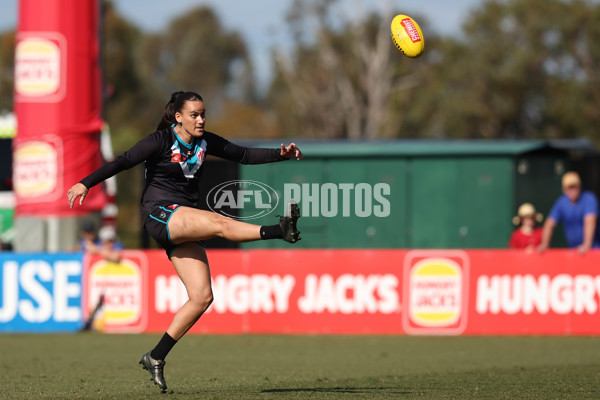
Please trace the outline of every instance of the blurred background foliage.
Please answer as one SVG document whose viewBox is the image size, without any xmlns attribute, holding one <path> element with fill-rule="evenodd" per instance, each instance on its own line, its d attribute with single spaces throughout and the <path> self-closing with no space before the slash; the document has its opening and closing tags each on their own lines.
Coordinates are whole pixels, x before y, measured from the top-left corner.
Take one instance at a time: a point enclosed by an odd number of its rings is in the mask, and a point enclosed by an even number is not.
<svg viewBox="0 0 600 400">
<path fill-rule="evenodd" d="M 597 127 L 600 121 L 600 14 L 599 3 L 582 0 L 525 0 L 485 1 L 475 8 L 456 37 L 440 37 L 423 16 L 414 15 L 425 33 L 426 51 L 420 59 L 403 57 L 393 46 L 388 25 L 398 10 L 390 10 L 384 14 L 365 13 L 361 19 L 348 20 L 334 12 L 336 0 L 295 0 L 288 12 L 290 31 L 288 48 L 272 50 L 273 76 L 267 89 L 258 90 L 247 44 L 240 33 L 226 29 L 212 9 L 202 6 L 188 11 L 172 21 L 163 32 L 145 33 L 121 16 L 109 0 L 103 0 L 103 63 L 105 94 L 105 118 L 111 127 L 115 151 L 119 153 L 153 130 L 172 91 L 183 89 L 194 90 L 204 95 L 207 104 L 210 129 L 229 137 L 407 138 L 559 138 L 586 137 L 598 142 Z M 0 33 L 0 110 L 11 110 L 15 32 Z"/>
<path fill-rule="evenodd" d="M 164 31 L 145 33 L 118 13 L 110 0 L 103 0 L 102 58 L 105 94 L 104 118 L 110 126 L 115 153 L 119 154 L 155 129 L 170 93 L 176 90 L 193 90 L 202 94 L 207 105 L 208 129 L 232 139 L 294 137 L 364 139 L 387 138 L 465 138 L 516 139 L 585 137 L 600 145 L 600 23 L 600 4 L 584 0 L 528 0 L 484 1 L 473 10 L 457 36 L 439 36 L 424 16 L 412 15 L 420 24 L 426 40 L 426 50 L 421 58 L 411 59 L 400 54 L 393 45 L 389 30 L 391 18 L 402 11 L 390 9 L 382 14 L 364 13 L 360 19 L 350 20 L 334 12 L 336 0 L 295 0 L 288 12 L 290 35 L 287 48 L 272 50 L 273 75 L 267 88 L 259 89 L 245 39 L 241 33 L 226 29 L 212 9 L 203 6 L 187 11 L 172 21 Z M 12 109 L 15 31 L 0 32 L 0 111 Z M 120 214 L 138 218 L 133 209 L 141 189 L 142 171 L 128 171 L 129 176 L 119 179 Z M 137 225 L 137 220 L 123 223 Z"/>
</svg>

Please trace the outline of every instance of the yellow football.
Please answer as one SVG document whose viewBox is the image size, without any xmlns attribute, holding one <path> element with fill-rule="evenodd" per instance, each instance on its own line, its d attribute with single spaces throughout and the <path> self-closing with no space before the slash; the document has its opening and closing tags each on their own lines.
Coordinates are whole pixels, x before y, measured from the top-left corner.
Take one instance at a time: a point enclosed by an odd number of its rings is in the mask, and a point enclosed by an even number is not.
<svg viewBox="0 0 600 400">
<path fill-rule="evenodd" d="M 424 39 L 421 29 L 414 19 L 406 15 L 398 15 L 393 18 L 391 25 L 391 33 L 393 41 L 397 48 L 405 55 L 409 57 L 418 57 L 424 52 Z"/>
</svg>

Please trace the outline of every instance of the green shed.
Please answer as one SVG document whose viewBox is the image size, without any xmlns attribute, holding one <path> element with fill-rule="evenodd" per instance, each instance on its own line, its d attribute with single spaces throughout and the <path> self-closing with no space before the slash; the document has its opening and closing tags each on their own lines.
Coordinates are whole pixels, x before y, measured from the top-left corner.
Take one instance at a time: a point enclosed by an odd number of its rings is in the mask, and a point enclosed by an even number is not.
<svg viewBox="0 0 600 400">
<path fill-rule="evenodd" d="M 301 161 L 239 167 L 239 179 L 261 182 L 276 190 L 281 200 L 276 212 L 282 214 L 284 199 L 295 198 L 299 202 L 303 215 L 299 222 L 302 240 L 294 246 L 301 248 L 504 248 L 514 227 L 511 221 L 521 203 L 531 201 L 545 216 L 560 193 L 560 177 L 568 169 L 568 153 L 546 141 L 428 140 L 400 140 L 368 142 L 336 141 L 310 141 L 298 143 L 306 157 Z M 279 241 L 244 243 L 241 248 L 277 248 L 291 246 Z M 249 222 L 260 224 L 273 224 L 273 213 Z M 280 144 L 269 142 L 244 142 L 245 145 L 272 147 Z M 554 245 L 560 245 L 561 235 L 557 233 Z M 239 216 L 244 216 L 245 210 L 241 208 Z"/>
</svg>

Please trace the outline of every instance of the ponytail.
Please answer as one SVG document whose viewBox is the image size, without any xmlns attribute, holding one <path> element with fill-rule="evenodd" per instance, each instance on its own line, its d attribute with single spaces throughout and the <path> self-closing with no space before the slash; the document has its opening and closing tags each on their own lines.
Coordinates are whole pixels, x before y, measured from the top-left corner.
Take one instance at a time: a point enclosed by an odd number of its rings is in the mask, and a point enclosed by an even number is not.
<svg viewBox="0 0 600 400">
<path fill-rule="evenodd" d="M 176 113 L 181 111 L 185 101 L 203 101 L 202 97 L 198 94 L 194 92 L 177 91 L 177 92 L 172 93 L 171 97 L 169 101 L 166 105 L 164 109 L 163 115 L 161 120 L 157 127 L 157 130 L 161 130 L 169 127 L 177 123 L 175 116 Z"/>
</svg>

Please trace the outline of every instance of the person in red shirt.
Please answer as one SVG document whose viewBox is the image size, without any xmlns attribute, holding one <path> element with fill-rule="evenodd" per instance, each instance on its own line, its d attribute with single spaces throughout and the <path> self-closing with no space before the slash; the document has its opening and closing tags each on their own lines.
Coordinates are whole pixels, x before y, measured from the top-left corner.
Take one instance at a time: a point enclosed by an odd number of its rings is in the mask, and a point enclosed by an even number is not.
<svg viewBox="0 0 600 400">
<path fill-rule="evenodd" d="M 512 234 L 509 243 L 509 248 L 518 249 L 525 249 L 532 252 L 540 243 L 542 236 L 542 227 L 536 227 L 536 222 L 541 222 L 542 218 L 542 214 L 536 212 L 535 207 L 530 203 L 524 203 L 519 207 L 517 215 L 513 219 L 513 223 L 516 225 L 520 225 Z"/>
</svg>

